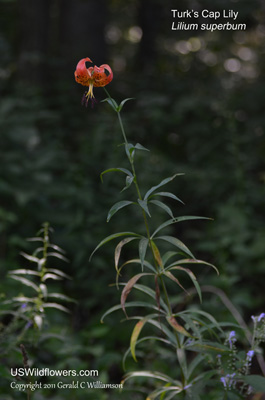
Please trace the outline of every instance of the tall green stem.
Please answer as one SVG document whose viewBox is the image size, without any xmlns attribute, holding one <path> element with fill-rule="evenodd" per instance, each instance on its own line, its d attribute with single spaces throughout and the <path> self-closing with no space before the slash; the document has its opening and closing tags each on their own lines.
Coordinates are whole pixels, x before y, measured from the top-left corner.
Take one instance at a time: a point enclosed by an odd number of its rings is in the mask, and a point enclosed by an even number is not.
<svg viewBox="0 0 265 400">
<path fill-rule="evenodd" d="M 151 238 L 149 226 L 146 213 L 142 208 L 142 212 L 145 226 L 150 248 L 151 250 L 157 272 L 158 273 L 162 288 L 168 308 L 171 317 L 172 313 L 171 305 L 170 303 L 166 287 L 163 278 L 159 272 L 159 266 L 156 259 L 153 247 L 151 243 Z M 128 145 L 128 141 L 126 135 L 119 109 L 118 108 L 108 92 L 104 86 L 104 89 L 107 95 L 111 102 L 113 107 L 118 115 L 118 119 L 122 134 L 124 139 L 125 145 L 125 146 Z M 142 198 L 140 190 L 137 179 L 136 171 L 135 170 L 133 158 L 128 156 L 129 161 L 131 166 L 134 178 L 134 182 L 137 193 L 139 200 L 142 200 Z"/>
</svg>

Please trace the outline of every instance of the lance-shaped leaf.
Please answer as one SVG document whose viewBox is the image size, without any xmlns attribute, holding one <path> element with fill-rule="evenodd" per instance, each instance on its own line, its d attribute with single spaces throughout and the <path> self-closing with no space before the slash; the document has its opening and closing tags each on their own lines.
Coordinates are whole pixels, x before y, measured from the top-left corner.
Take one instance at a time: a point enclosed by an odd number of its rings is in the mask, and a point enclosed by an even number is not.
<svg viewBox="0 0 265 400">
<path fill-rule="evenodd" d="M 139 143 L 138 143 L 134 146 L 135 148 L 136 149 L 145 151 L 149 151 L 147 152 L 151 151 Z"/>
<path fill-rule="evenodd" d="M 265 384 L 265 377 L 258 375 L 251 375 L 247 376 L 244 376 L 240 377 L 240 380 L 242 380 L 246 383 L 250 385 L 254 388 L 255 391 L 260 392 L 264 392 Z"/>
<path fill-rule="evenodd" d="M 61 300 L 69 302 L 78 303 L 77 301 L 73 299 L 68 296 L 58 293 L 49 293 L 48 296 L 48 298 L 57 298 Z"/>
<path fill-rule="evenodd" d="M 105 244 L 112 240 L 122 236 L 133 236 L 140 237 L 140 235 L 132 232 L 118 232 L 120 233 L 113 234 L 103 239 L 97 246 L 92 253 L 89 259 L 90 260 L 95 252 L 101 247 Z"/>
<path fill-rule="evenodd" d="M 121 251 L 124 245 L 136 239 L 139 239 L 139 237 L 128 237 L 130 238 L 126 238 L 119 242 L 115 249 L 114 257 L 115 263 L 115 268 L 119 275 L 119 273 L 118 267 Z"/>
<path fill-rule="evenodd" d="M 114 111 L 119 112 L 119 107 L 117 103 L 113 98 L 108 97 L 100 101 L 102 102 L 106 102 L 112 107 Z"/>
<path fill-rule="evenodd" d="M 126 305 L 127 309 L 129 307 L 134 307 L 132 308 L 138 307 L 142 307 L 151 308 L 157 311 L 159 311 L 157 307 L 151 303 L 139 301 L 135 301 L 133 302 L 128 302 Z M 122 307 L 121 305 L 117 305 L 112 307 L 105 312 L 101 318 L 101 323 L 103 323 L 106 316 L 118 310 L 122 309 Z"/>
<path fill-rule="evenodd" d="M 181 174 L 175 174 L 171 177 L 169 177 L 161 181 L 158 185 L 154 186 L 148 190 L 144 197 L 145 200 L 147 200 L 153 192 L 159 188 L 160 187 L 164 185 L 165 185 L 170 182 L 177 176 L 184 175 L 180 173 Z"/>
<path fill-rule="evenodd" d="M 112 217 L 116 212 L 125 207 L 133 203 L 134 202 L 125 200 L 116 203 L 112 206 L 108 213 L 107 220 L 108 223 Z"/>
<path fill-rule="evenodd" d="M 174 329 L 175 330 L 180 333 L 184 335 L 184 336 L 191 337 L 191 336 L 186 330 L 186 329 L 177 322 L 174 316 L 170 316 L 172 317 L 168 317 L 167 319 L 169 323 Z"/>
<path fill-rule="evenodd" d="M 147 377 L 161 380 L 167 382 L 171 382 L 173 381 L 172 378 L 167 375 L 163 374 L 159 372 L 153 371 L 136 371 L 126 374 L 122 382 L 124 383 L 127 380 L 136 377 Z"/>
<path fill-rule="evenodd" d="M 143 327 L 148 320 L 152 319 L 155 315 L 151 314 L 153 315 L 149 315 L 143 318 L 139 321 L 136 324 L 133 330 L 131 337 L 130 344 L 130 348 L 133 359 L 137 362 L 137 360 L 135 352 L 136 343 Z"/>
<path fill-rule="evenodd" d="M 181 289 L 187 293 L 186 289 L 182 286 L 177 278 L 169 271 L 164 271 L 164 275 L 165 275 L 170 279 L 176 283 L 177 283 L 180 288 L 181 286 Z"/>
<path fill-rule="evenodd" d="M 219 276 L 219 272 L 218 270 L 214 265 L 209 263 L 202 260 L 194 259 L 182 259 L 177 261 L 177 264 L 200 264 L 208 266 L 214 269 L 217 273 Z M 176 264 L 176 262 L 172 264 L 171 264 L 168 268 Z"/>
<path fill-rule="evenodd" d="M 174 237 L 170 236 L 161 236 L 156 238 L 157 239 L 163 240 L 175 246 L 185 253 L 187 254 L 194 259 L 196 258 L 194 256 L 185 244 L 178 239 Z"/>
<path fill-rule="evenodd" d="M 32 287 L 35 291 L 39 292 L 39 288 L 36 284 L 32 282 L 28 279 L 20 276 L 13 275 L 9 275 L 12 279 L 16 280 L 27 286 Z"/>
<path fill-rule="evenodd" d="M 126 177 L 125 186 L 121 191 L 122 192 L 129 188 L 134 180 L 134 177 L 133 176 L 129 176 L 129 175 Z"/>
<path fill-rule="evenodd" d="M 171 218 L 174 218 L 174 216 L 170 208 L 171 207 L 169 207 L 162 202 L 158 200 L 150 200 L 150 203 L 152 203 L 157 206 L 161 208 L 166 212 L 168 213 Z"/>
<path fill-rule="evenodd" d="M 139 259 L 140 257 L 142 271 L 143 271 L 144 263 L 147 249 L 149 242 L 148 238 L 143 237 L 140 241 L 139 244 Z"/>
<path fill-rule="evenodd" d="M 179 217 L 171 219 L 165 222 L 158 227 L 154 232 L 151 237 L 153 238 L 159 231 L 166 227 L 176 223 L 185 221 L 192 220 L 202 219 L 211 220 L 211 218 L 202 217 L 194 216 L 181 216 L 183 217 Z"/>
<path fill-rule="evenodd" d="M 70 311 L 65 307 L 60 304 L 56 303 L 44 303 L 43 306 L 43 308 L 55 308 L 67 313 L 70 313 Z"/>
<path fill-rule="evenodd" d="M 42 277 L 42 281 L 44 282 L 48 279 L 57 280 L 62 280 L 62 277 L 59 276 L 51 273 L 47 273 Z"/>
<path fill-rule="evenodd" d="M 123 168 L 112 168 L 108 169 L 104 171 L 100 174 L 100 178 L 103 183 L 103 175 L 110 172 L 120 172 L 124 173 L 129 176 L 133 177 L 133 176 L 132 172 L 127 169 Z"/>
<path fill-rule="evenodd" d="M 159 251 L 158 248 L 153 240 L 151 240 L 151 245 L 154 256 L 157 263 L 160 268 L 162 269 L 163 267 L 162 259 Z"/>
<path fill-rule="evenodd" d="M 20 252 L 21 255 L 28 260 L 32 262 L 39 263 L 39 258 L 33 256 L 23 252 Z"/>
<path fill-rule="evenodd" d="M 9 271 L 9 275 L 13 274 L 18 275 L 31 275 L 40 276 L 40 272 L 35 271 L 27 269 L 15 269 L 17 270 L 13 270 Z"/>
<path fill-rule="evenodd" d="M 151 217 L 151 215 L 149 211 L 148 205 L 146 200 L 142 200 L 138 199 L 138 202 L 140 206 L 149 217 Z"/>
<path fill-rule="evenodd" d="M 173 270 L 180 270 L 188 274 L 192 281 L 197 291 L 198 295 L 200 299 L 201 304 L 202 302 L 202 297 L 201 290 L 195 275 L 193 273 L 190 269 L 178 266 L 174 266 L 168 269 Z"/>
<path fill-rule="evenodd" d="M 151 273 L 140 273 L 131 278 L 127 283 L 124 288 L 121 295 L 121 305 L 124 312 L 127 318 L 127 316 L 125 308 L 125 303 L 128 296 L 130 292 L 135 284 L 141 277 L 146 276 L 155 275 Z"/>
<path fill-rule="evenodd" d="M 159 196 L 171 198 L 177 201 L 182 203 L 183 204 L 185 203 L 179 198 L 177 196 L 170 192 L 158 192 L 149 197 Z"/>
<path fill-rule="evenodd" d="M 53 268 L 49 268 L 45 270 L 47 271 L 45 272 L 52 272 L 64 278 L 72 280 L 72 277 L 71 277 L 65 273 L 60 270 Z"/>
<path fill-rule="evenodd" d="M 134 98 L 127 98 L 122 101 L 121 102 L 117 108 L 117 110 L 115 111 L 119 112 L 121 111 L 124 105 L 127 101 L 134 100 Z"/>
</svg>

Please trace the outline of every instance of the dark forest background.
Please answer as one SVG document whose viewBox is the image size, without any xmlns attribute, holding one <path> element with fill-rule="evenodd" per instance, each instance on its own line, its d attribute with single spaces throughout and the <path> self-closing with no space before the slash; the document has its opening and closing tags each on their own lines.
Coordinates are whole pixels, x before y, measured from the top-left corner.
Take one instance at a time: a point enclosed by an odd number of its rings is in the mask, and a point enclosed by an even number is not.
<svg viewBox="0 0 265 400">
<path fill-rule="evenodd" d="M 138 217 L 122 211 L 107 224 L 106 215 L 112 204 L 120 199 L 119 192 L 124 182 L 116 176 L 108 176 L 101 184 L 99 176 L 104 169 L 115 166 L 126 166 L 118 147 L 122 140 L 115 115 L 106 103 L 99 103 L 105 97 L 102 89 L 93 90 L 98 102 L 94 108 L 81 107 L 83 88 L 74 81 L 74 70 L 80 58 L 89 57 L 97 65 L 108 63 L 113 70 L 114 78 L 108 89 L 112 96 L 119 101 L 127 97 L 136 98 L 124 107 L 123 116 L 130 142 L 139 142 L 151 150 L 151 154 L 138 156 L 138 168 L 142 185 L 145 189 L 176 172 L 186 173 L 171 184 L 170 189 L 185 202 L 185 206 L 172 204 L 175 215 L 202 215 L 215 220 L 182 224 L 174 233 L 190 247 L 198 257 L 213 263 L 219 268 L 220 278 L 209 272 L 201 272 L 200 283 L 221 288 L 249 323 L 251 315 L 264 311 L 265 231 L 264 219 L 265 177 L 265 5 L 262 0 L 242 1 L 213 1 L 126 0 L 0 0 L 0 11 L 0 294 L 2 298 L 10 297 L 21 291 L 21 286 L 7 277 L 7 272 L 21 265 L 20 251 L 31 251 L 32 247 L 25 239 L 35 235 L 43 221 L 49 221 L 54 230 L 53 241 L 65 249 L 70 263 L 63 267 L 74 280 L 61 284 L 59 289 L 77 300 L 70 317 L 51 313 L 53 331 L 65 331 L 66 343 L 50 343 L 33 354 L 38 362 L 48 366 L 98 368 L 108 381 L 119 382 L 123 373 L 121 365 L 122 356 L 128 345 L 130 324 L 120 324 L 121 314 L 115 314 L 102 326 L 99 319 L 109 306 L 119 302 L 119 293 L 109 285 L 115 281 L 112 245 L 107 246 L 88 261 L 90 253 L 102 238 L 113 232 L 131 230 Z M 247 31 L 192 32 L 171 31 L 172 17 L 171 8 L 200 10 L 204 7 L 210 9 L 226 8 L 239 11 L 238 22 L 247 24 Z M 232 318 L 217 296 L 205 293 L 205 308 L 221 318 Z M 64 398 L 71 399 L 71 393 L 64 392 Z M 159 222 L 164 216 L 159 214 L 154 219 Z"/>
</svg>

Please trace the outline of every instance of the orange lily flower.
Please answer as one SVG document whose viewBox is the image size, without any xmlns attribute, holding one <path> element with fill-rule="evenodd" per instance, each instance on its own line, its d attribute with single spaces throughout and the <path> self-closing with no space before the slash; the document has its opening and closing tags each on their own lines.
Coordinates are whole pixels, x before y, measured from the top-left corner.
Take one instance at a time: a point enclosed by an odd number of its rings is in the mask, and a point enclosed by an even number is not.
<svg viewBox="0 0 265 400">
<path fill-rule="evenodd" d="M 92 63 L 91 58 L 83 58 L 77 63 L 75 74 L 74 72 L 76 82 L 84 86 L 88 86 L 89 90 L 85 92 L 81 103 L 87 105 L 90 97 L 93 105 L 95 98 L 93 92 L 93 87 L 103 87 L 112 81 L 113 77 L 113 73 L 109 65 L 104 64 L 99 67 L 96 66 L 87 68 L 86 66 L 86 62 Z M 105 74 L 107 70 L 108 74 Z"/>
</svg>

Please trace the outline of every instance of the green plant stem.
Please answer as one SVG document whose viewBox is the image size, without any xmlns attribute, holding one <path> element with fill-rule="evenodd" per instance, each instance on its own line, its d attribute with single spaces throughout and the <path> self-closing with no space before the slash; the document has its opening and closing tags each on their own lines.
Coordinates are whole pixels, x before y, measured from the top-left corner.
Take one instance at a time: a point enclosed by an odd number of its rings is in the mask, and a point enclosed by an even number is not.
<svg viewBox="0 0 265 400">
<path fill-rule="evenodd" d="M 147 236 L 154 261 L 157 272 L 158 273 L 162 288 L 168 308 L 170 316 L 172 316 L 172 310 L 167 291 L 163 278 L 159 272 L 159 268 L 154 252 L 153 248 L 151 244 L 151 238 L 149 226 L 146 213 L 143 209 L 142 211 L 143 217 L 146 230 Z M 125 145 L 128 145 L 128 142 L 120 113 L 120 112 L 116 106 L 112 98 L 104 86 L 104 89 L 114 108 L 115 109 L 118 116 L 119 123 L 121 130 L 125 143 Z M 130 157 L 128 157 L 132 170 L 134 178 L 134 182 L 139 200 L 142 200 L 140 189 L 138 184 L 137 177 L 134 165 L 133 159 Z"/>
</svg>

